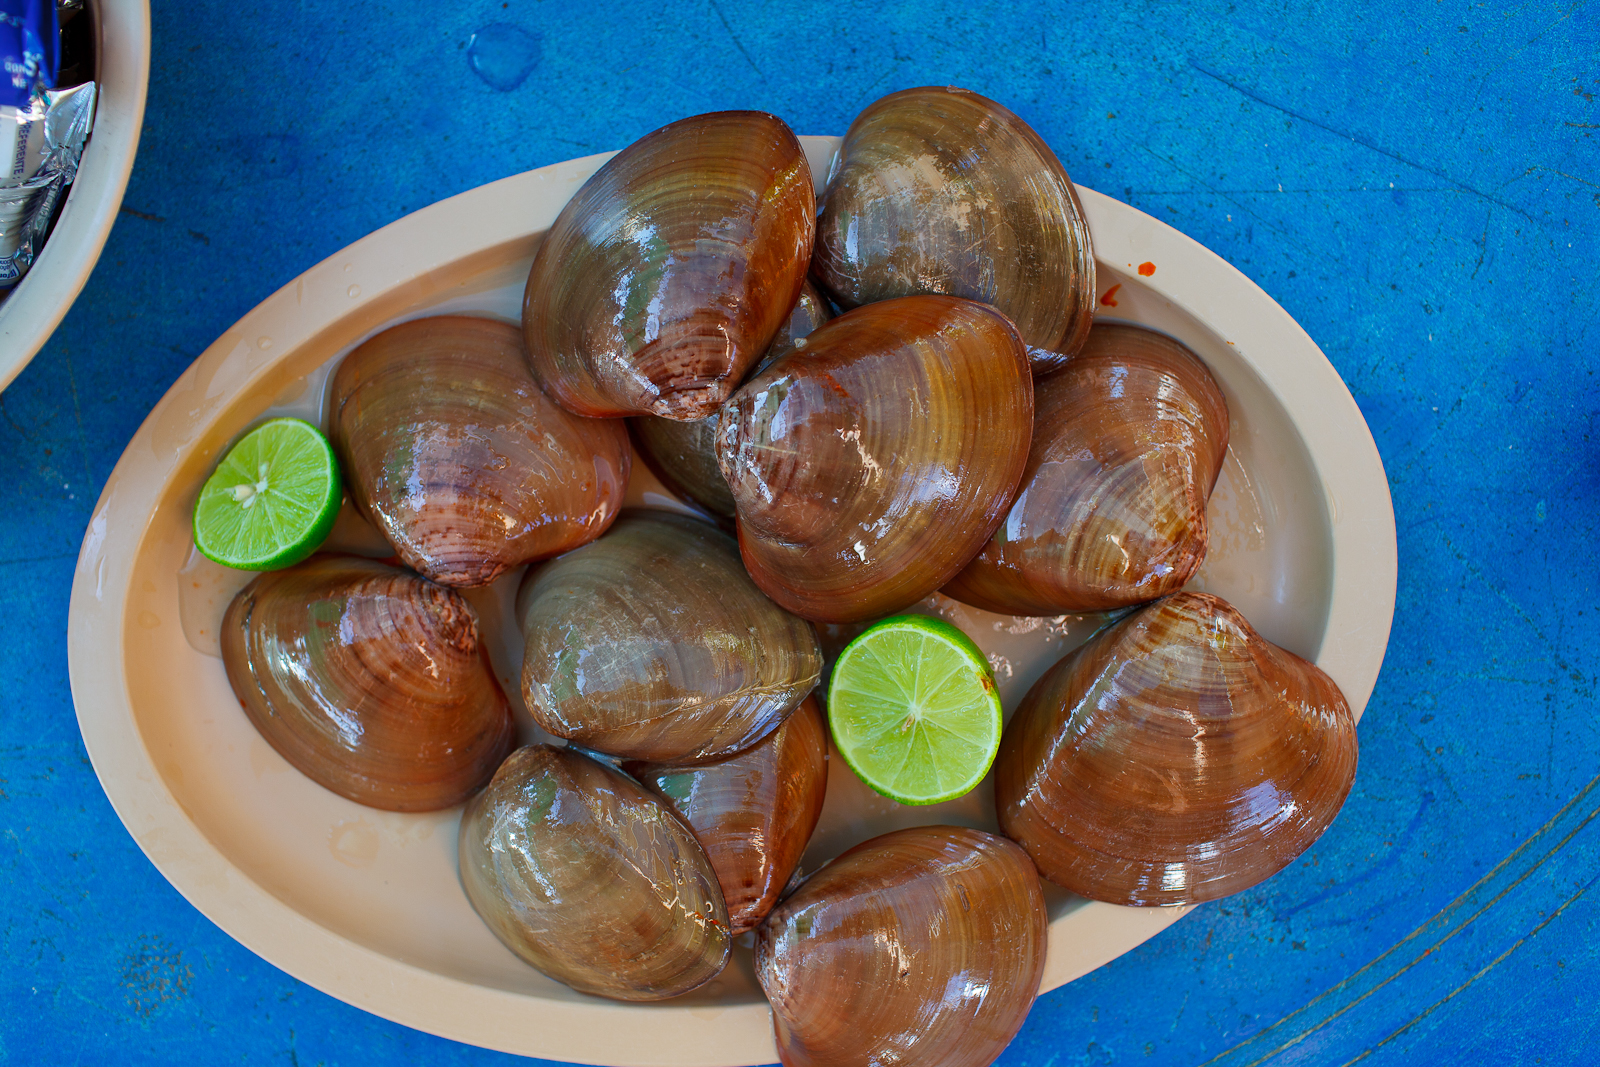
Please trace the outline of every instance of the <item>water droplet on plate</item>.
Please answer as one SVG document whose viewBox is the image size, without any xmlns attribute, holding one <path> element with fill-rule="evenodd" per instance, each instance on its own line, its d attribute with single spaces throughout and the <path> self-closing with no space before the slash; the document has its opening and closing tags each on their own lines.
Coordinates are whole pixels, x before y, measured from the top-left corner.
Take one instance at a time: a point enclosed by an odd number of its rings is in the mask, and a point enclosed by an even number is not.
<svg viewBox="0 0 1600 1067">
<path fill-rule="evenodd" d="M 542 41 L 540 36 L 511 23 L 490 23 L 480 28 L 468 42 L 467 57 L 471 69 L 490 87 L 503 92 L 514 90 L 527 78 L 542 58 Z"/>
<path fill-rule="evenodd" d="M 271 338 L 266 336 L 263 336 L 258 339 L 258 348 L 264 350 L 268 349 L 272 346 L 273 342 Z"/>
<path fill-rule="evenodd" d="M 362 291 L 360 285 L 350 285 L 347 291 L 347 295 L 353 299 L 359 297 Z"/>
<path fill-rule="evenodd" d="M 363 819 L 340 822 L 329 830 L 329 849 L 334 858 L 345 865 L 358 868 L 370 866 L 377 856 L 381 843 L 378 831 Z"/>
</svg>

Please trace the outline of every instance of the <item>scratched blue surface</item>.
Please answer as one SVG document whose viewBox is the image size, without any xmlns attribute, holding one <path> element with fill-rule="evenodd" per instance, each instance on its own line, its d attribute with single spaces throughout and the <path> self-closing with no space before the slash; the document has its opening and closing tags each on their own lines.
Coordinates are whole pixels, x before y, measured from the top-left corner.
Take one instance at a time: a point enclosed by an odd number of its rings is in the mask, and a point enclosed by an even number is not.
<svg viewBox="0 0 1600 1067">
<path fill-rule="evenodd" d="M 149 110 L 123 213 L 89 285 L 53 339 L 0 403 L 0 1063 L 502 1064 L 514 1059 L 402 1029 L 308 989 L 242 949 L 186 904 L 143 857 L 111 811 L 84 756 L 68 692 L 65 635 L 70 574 L 90 508 L 126 441 L 182 369 L 240 315 L 309 265 L 402 214 L 487 180 L 627 142 L 672 118 L 731 106 L 771 109 L 802 132 L 838 132 L 874 96 L 918 83 L 960 83 L 1005 101 L 1040 130 L 1076 179 L 1164 219 L 1233 262 L 1296 316 L 1342 374 L 1370 423 L 1391 481 L 1399 532 L 1400 590 L 1388 658 L 1361 728 L 1361 772 L 1342 816 L 1308 856 L 1254 891 L 1200 910 L 1135 952 L 1041 999 L 1001 1063 L 1014 1067 L 1112 1063 L 1590 1062 L 1600 1016 L 1600 874 L 1597 566 L 1597 267 L 1600 257 L 1600 13 L 1583 3 L 988 4 L 876 2 L 760 11 L 726 0 L 691 6 L 547 2 L 182 4 L 156 0 Z"/>
</svg>

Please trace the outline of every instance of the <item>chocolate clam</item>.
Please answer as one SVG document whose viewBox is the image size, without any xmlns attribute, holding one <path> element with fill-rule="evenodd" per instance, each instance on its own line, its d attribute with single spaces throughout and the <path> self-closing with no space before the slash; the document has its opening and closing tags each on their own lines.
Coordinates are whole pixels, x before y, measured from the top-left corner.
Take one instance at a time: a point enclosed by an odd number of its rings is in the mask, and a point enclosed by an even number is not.
<svg viewBox="0 0 1600 1067">
<path fill-rule="evenodd" d="M 916 296 L 870 304 L 840 316 L 809 335 L 805 348 L 780 358 L 741 388 L 719 415 L 718 459 L 738 507 L 740 549 L 752 579 L 782 607 L 818 622 L 845 622 L 885 615 L 915 602 L 949 581 L 986 542 L 1009 505 L 1024 467 L 1033 416 L 1033 385 L 1022 343 L 1006 317 L 986 305 L 955 297 Z"/>
<path fill-rule="evenodd" d="M 690 423 L 653 416 L 640 416 L 629 421 L 638 454 L 669 490 L 698 505 L 731 530 L 736 508 L 730 491 L 717 463 L 715 444 L 716 413 Z M 758 373 L 773 361 L 796 348 L 796 343 L 832 317 L 825 300 L 809 281 L 804 284 L 799 298 L 775 339 L 752 373 Z"/>
<path fill-rule="evenodd" d="M 1026 854 L 1010 840 L 963 827 L 929 826 L 893 832 L 854 847 L 810 877 L 772 912 L 757 932 L 756 974 L 771 1004 L 778 1054 L 785 1067 L 842 1067 L 865 1064 L 983 1067 L 994 1060 L 1019 1030 L 1037 994 L 1045 961 L 1047 917 L 1038 876 Z"/>
<path fill-rule="evenodd" d="M 1053 152 L 1025 122 L 998 103 L 964 89 L 932 86 L 904 90 L 875 101 L 852 122 L 836 158 L 822 202 L 813 271 L 821 286 L 844 308 L 917 293 L 942 293 L 991 303 L 1013 319 L 1039 372 L 1059 366 L 1083 344 L 1095 307 L 1095 267 L 1089 232 L 1073 185 Z"/>
<path fill-rule="evenodd" d="M 485 783 L 513 745 L 514 727 L 509 707 L 480 642 L 476 614 L 457 592 L 373 560 L 321 555 L 293 567 L 260 575 L 233 599 L 222 622 L 221 647 L 228 678 L 254 727 L 288 762 L 321 785 L 358 803 L 394 811 L 427 811 L 456 805 Z"/>
<path fill-rule="evenodd" d="M 541 745 L 517 749 L 463 813 L 458 849 L 462 883 L 474 908 L 506 947 L 543 973 L 582 992 L 624 1000 L 654 1000 L 684 994 L 716 976 L 726 964 L 731 945 L 726 908 L 708 860 L 691 832 L 662 802 L 624 774 L 571 749 Z"/>
<path fill-rule="evenodd" d="M 526 645 L 521 687 L 531 714 L 545 730 L 589 748 L 632 760 L 699 762 L 738 753 L 774 730 L 817 685 L 822 660 L 813 627 L 769 601 L 745 574 L 734 539 L 704 522 L 668 512 L 639 511 L 625 514 L 603 538 L 529 572 L 517 597 L 517 615 Z"/>
<path fill-rule="evenodd" d="M 1336 684 L 1315 665 L 1262 639 L 1232 606 L 1209 594 L 1180 593 L 1147 606 L 1098 634 L 1039 679 L 1007 725 L 994 769 L 1000 827 L 1026 849 L 1046 878 L 1083 896 L 1124 905 L 1185 905 L 1216 899 L 1255 885 L 1297 858 L 1331 823 L 1351 788 L 1358 758 L 1354 718 Z"/>
<path fill-rule="evenodd" d="M 777 359 L 796 349 L 805 347 L 805 339 L 817 329 L 835 317 L 827 301 L 809 279 L 804 284 L 793 308 L 769 347 L 751 373 L 758 373 Z"/>
<path fill-rule="evenodd" d="M 1229 439 L 1229 415 L 1224 395 L 1203 363 L 1178 341 L 1137 326 L 1096 324 L 1083 350 L 1063 369 L 1036 381 L 1033 439 L 1019 493 L 993 537 L 942 592 L 956 600 L 1002 614 L 1043 616 L 1104 611 L 1146 602 L 1180 589 L 1203 563 L 1208 545 L 1206 506 L 1225 457 Z"/>
<path fill-rule="evenodd" d="M 484 585 L 517 566 L 577 547 L 602 533 L 618 513 L 629 476 L 632 452 L 621 427 L 572 415 L 546 396 L 528 371 L 516 326 L 462 315 L 417 319 L 389 328 L 356 348 L 340 363 L 330 390 L 328 426 L 356 507 L 385 535 L 406 565 L 439 582 L 456 586 Z"/>
<path fill-rule="evenodd" d="M 691 827 L 717 873 L 734 935 L 752 928 L 767 915 L 794 874 L 821 813 L 827 785 L 827 729 L 815 698 L 808 697 L 784 723 L 749 750 L 720 761 L 697 766 L 627 763 L 623 768 L 660 796 Z"/>
<path fill-rule="evenodd" d="M 729 111 L 686 118 L 650 133 L 603 164 L 561 211 L 535 256 L 525 292 L 523 322 L 530 365 L 549 392 L 570 411 L 589 416 L 652 414 L 685 421 L 705 418 L 716 410 L 773 340 L 797 299 L 809 265 L 815 232 L 815 198 L 809 165 L 796 136 L 780 119 L 761 111 Z"/>
</svg>

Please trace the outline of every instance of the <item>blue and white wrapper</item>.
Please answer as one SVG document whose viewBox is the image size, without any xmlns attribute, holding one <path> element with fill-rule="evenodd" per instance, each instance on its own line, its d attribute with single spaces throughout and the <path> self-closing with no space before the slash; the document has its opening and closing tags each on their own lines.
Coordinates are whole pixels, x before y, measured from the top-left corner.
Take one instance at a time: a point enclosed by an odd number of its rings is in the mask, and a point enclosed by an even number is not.
<svg viewBox="0 0 1600 1067">
<path fill-rule="evenodd" d="M 54 87 L 58 73 L 60 42 L 55 0 L 0 0 L 0 108 L 26 108 L 38 89 Z"/>
<path fill-rule="evenodd" d="M 74 179 L 93 123 L 97 93 L 94 82 L 55 90 L 61 54 L 55 0 L 0 0 L 0 289 L 14 285 L 32 265 L 41 250 L 62 197 Z"/>
</svg>

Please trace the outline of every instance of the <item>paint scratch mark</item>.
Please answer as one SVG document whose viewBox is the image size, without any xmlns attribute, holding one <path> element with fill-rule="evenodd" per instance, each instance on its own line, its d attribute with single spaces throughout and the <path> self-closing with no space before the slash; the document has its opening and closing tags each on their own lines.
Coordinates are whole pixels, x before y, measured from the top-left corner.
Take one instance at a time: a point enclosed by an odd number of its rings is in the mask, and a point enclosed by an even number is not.
<svg viewBox="0 0 1600 1067">
<path fill-rule="evenodd" d="M 1516 951 L 1519 947 L 1542 931 L 1591 888 L 1600 877 L 1596 875 L 1565 900 L 1546 917 L 1518 939 L 1503 952 L 1456 987 L 1371 1047 L 1346 1062 L 1342 1067 L 1347 1067 L 1365 1058 L 1389 1042 L 1405 1033 L 1496 967 Z"/>
<path fill-rule="evenodd" d="M 1207 69 L 1191 61 L 1190 66 L 1198 72 L 1219 82 L 1249 99 L 1356 144 L 1408 166 L 1446 181 L 1486 201 L 1505 208 L 1533 222 L 1540 221 L 1528 212 L 1510 203 L 1469 185 L 1444 172 L 1417 162 L 1349 132 L 1323 123 L 1304 114 L 1268 100 L 1223 75 Z"/>
<path fill-rule="evenodd" d="M 1170 167 L 1214 195 L 1222 196 L 1242 212 L 1248 215 L 1265 228 L 1283 237 L 1288 241 L 1295 244 L 1302 243 L 1293 235 L 1271 223 L 1245 203 L 1225 194 L 1208 184 L 1197 175 L 1179 165 L 1175 160 L 1162 157 L 1145 145 L 1140 144 L 1140 148 L 1162 163 Z"/>
<path fill-rule="evenodd" d="M 1365 868 L 1362 873 L 1354 878 L 1337 883 L 1293 906 L 1276 913 L 1275 920 L 1281 923 L 1287 921 L 1297 914 L 1334 896 L 1339 896 L 1387 871 L 1398 863 L 1402 856 L 1408 854 L 1412 842 L 1435 798 L 1431 791 L 1424 791 L 1421 795 L 1419 806 L 1409 823 L 1396 840 L 1398 845 L 1391 847 L 1384 859 Z M 1360 921 L 1371 916 L 1358 916 L 1348 921 Z M 1390 902 L 1385 902 L 1383 907 L 1388 907 Z"/>
<path fill-rule="evenodd" d="M 186 996 L 194 976 L 191 968 L 184 963 L 182 951 L 157 937 L 143 936 L 135 950 L 124 957 L 121 981 L 129 1005 L 137 1014 L 147 1018 L 163 1005 Z"/>
<path fill-rule="evenodd" d="M 1315 1035 L 1407 973 L 1463 931 L 1537 871 L 1600 814 L 1600 778 L 1595 777 L 1544 824 L 1473 885 L 1390 948 L 1346 978 L 1280 1020 L 1204 1062 L 1201 1067 L 1224 1061 L 1254 1067 Z"/>
<path fill-rule="evenodd" d="M 1487 254 L 1487 238 L 1492 218 L 1492 208 L 1486 214 L 1485 224 L 1482 235 L 1476 243 L 1479 248 L 1479 254 L 1475 263 L 1471 278 L 1476 278 Z"/>
<path fill-rule="evenodd" d="M 1569 174 L 1552 168 L 1540 166 L 1537 166 L 1531 169 L 1537 171 L 1544 171 L 1596 188 L 1600 188 L 1600 184 L 1578 176 Z"/>
<path fill-rule="evenodd" d="M 89 480 L 90 464 L 89 455 L 74 367 L 69 353 L 63 348 L 62 359 L 67 371 L 70 389 L 72 397 L 83 475 L 86 485 Z"/>
<path fill-rule="evenodd" d="M 708 2 L 727 32 L 730 39 L 736 48 L 763 82 L 767 80 L 753 58 L 743 45 L 715 0 L 708 0 Z"/>
</svg>

